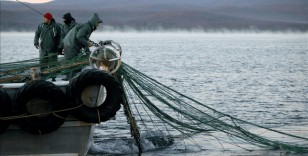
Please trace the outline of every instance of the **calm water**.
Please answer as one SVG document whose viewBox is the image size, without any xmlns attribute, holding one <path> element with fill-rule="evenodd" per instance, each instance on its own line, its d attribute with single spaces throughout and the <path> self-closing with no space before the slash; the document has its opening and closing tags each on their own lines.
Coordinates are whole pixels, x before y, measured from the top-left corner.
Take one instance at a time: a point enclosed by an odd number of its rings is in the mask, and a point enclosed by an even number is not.
<svg viewBox="0 0 308 156">
<path fill-rule="evenodd" d="M 261 34 L 229 33 L 223 34 L 195 33 L 106 33 L 94 32 L 90 39 L 94 41 L 111 39 L 117 41 L 122 46 L 123 52 L 122 60 L 131 66 L 162 83 L 219 111 L 247 121 L 308 138 L 308 38 L 308 34 L 275 34 L 265 33 Z M 147 132 L 141 132 L 145 150 L 144 155 L 268 155 L 306 155 L 304 154 L 287 154 L 278 150 L 266 150 L 251 146 L 255 151 L 251 152 L 226 144 L 223 149 L 217 141 L 202 134 L 197 134 L 193 137 L 203 150 L 190 145 L 189 140 L 184 147 L 183 142 L 176 142 L 170 147 L 158 148 L 146 140 Z M 117 113 L 117 120 L 104 123 L 96 126 L 96 141 L 92 148 L 92 154 L 131 154 L 139 151 L 130 137 L 129 127 L 122 110 Z M 30 59 L 38 57 L 38 50 L 33 46 L 34 32 L 32 33 L 1 33 L 1 63 Z"/>
</svg>

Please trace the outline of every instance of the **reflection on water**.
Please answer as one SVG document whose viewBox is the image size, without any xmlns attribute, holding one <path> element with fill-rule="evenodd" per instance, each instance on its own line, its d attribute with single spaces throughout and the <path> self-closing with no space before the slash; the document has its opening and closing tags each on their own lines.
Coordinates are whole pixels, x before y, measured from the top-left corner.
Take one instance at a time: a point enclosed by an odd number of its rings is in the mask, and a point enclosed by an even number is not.
<svg viewBox="0 0 308 156">
<path fill-rule="evenodd" d="M 308 88 L 307 78 L 308 60 L 308 39 L 307 34 L 218 34 L 176 33 L 100 33 L 94 32 L 90 39 L 94 41 L 111 39 L 119 42 L 123 50 L 122 60 L 131 66 L 162 83 L 217 110 L 243 120 L 304 137 L 308 137 L 308 100 L 307 96 Z M 241 144 L 242 146 L 256 151 L 248 152 L 240 148 L 226 144 L 221 145 L 217 140 L 204 134 L 195 134 L 193 138 L 203 150 L 195 146 L 187 139 L 170 130 L 174 137 L 174 143 L 170 146 L 161 146 L 168 145 L 167 133 L 159 140 L 153 140 L 147 132 L 141 132 L 145 151 L 144 155 L 164 155 L 168 154 L 179 155 L 280 155 L 281 150 L 265 150 L 251 145 Z M 129 126 L 121 108 L 117 115 L 117 120 L 104 123 L 97 125 L 95 133 L 96 141 L 92 148 L 92 154 L 112 153 L 116 154 L 131 153 L 139 151 L 130 135 Z M 34 32 L 32 33 L 1 33 L 1 63 L 30 59 L 38 57 L 38 50 L 33 46 Z M 272 133 L 247 128 L 251 131 L 269 137 Z M 284 140 L 279 135 L 276 140 Z M 227 137 L 217 133 L 216 136 Z M 148 123 L 151 119 L 143 119 Z M 301 155 L 292 153 L 288 155 Z"/>
</svg>

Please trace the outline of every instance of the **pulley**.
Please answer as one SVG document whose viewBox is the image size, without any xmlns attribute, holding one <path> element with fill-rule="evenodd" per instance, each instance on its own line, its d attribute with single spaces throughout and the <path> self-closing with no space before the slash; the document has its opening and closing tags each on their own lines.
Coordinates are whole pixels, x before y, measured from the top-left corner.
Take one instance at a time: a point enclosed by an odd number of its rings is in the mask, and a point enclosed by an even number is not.
<svg viewBox="0 0 308 156">
<path fill-rule="evenodd" d="M 89 62 L 92 69 L 97 69 L 104 70 L 111 74 L 115 73 L 119 68 L 121 64 L 121 57 L 122 51 L 121 46 L 117 43 L 111 40 L 108 40 L 104 41 L 100 41 L 98 44 L 97 48 L 93 51 L 91 53 L 89 58 Z"/>
</svg>

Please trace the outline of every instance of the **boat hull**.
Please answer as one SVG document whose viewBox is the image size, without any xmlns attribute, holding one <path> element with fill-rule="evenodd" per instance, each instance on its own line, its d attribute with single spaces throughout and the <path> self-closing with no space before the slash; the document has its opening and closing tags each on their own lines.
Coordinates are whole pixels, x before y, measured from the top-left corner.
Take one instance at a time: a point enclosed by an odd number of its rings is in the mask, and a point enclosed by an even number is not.
<svg viewBox="0 0 308 156">
<path fill-rule="evenodd" d="M 21 130 L 18 126 L 12 125 L 2 134 L 0 136 L 0 156 L 7 155 L 21 156 L 30 155 L 41 155 L 56 156 L 60 155 L 71 156 L 85 156 L 90 148 L 93 136 L 95 125 L 79 121 L 66 121 L 60 128 L 53 132 L 48 134 L 40 135 L 31 134 Z"/>
</svg>

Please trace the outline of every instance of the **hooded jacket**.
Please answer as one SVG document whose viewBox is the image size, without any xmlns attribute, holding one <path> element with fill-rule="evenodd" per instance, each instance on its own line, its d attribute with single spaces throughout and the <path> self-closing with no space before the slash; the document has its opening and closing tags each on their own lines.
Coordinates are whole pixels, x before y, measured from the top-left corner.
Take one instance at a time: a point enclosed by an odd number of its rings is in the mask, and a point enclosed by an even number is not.
<svg viewBox="0 0 308 156">
<path fill-rule="evenodd" d="M 102 23 L 102 21 L 95 12 L 94 14 L 90 19 L 89 21 L 82 24 L 79 24 L 77 25 L 69 31 L 69 32 L 65 37 L 63 40 L 63 44 L 69 48 L 75 49 L 78 54 L 79 53 L 82 47 L 87 47 L 87 46 L 89 42 L 89 38 L 91 34 L 96 28 L 96 24 L 98 23 Z M 77 56 L 79 54 L 75 55 Z"/>
<path fill-rule="evenodd" d="M 60 46 L 62 49 L 63 45 L 63 40 L 64 38 L 72 28 L 74 28 L 78 23 L 77 24 L 74 18 L 72 18 L 72 20 L 70 24 L 71 25 L 64 24 L 62 25 L 61 30 Z"/>
<path fill-rule="evenodd" d="M 57 24 L 56 23 L 54 19 L 52 17 L 51 24 L 49 25 L 45 23 L 44 22 L 39 25 L 35 33 L 34 44 L 38 44 L 40 38 L 41 45 L 40 43 L 41 49 L 42 51 L 47 52 L 57 52 L 57 48 L 61 48 L 60 47 L 61 27 Z"/>
</svg>

